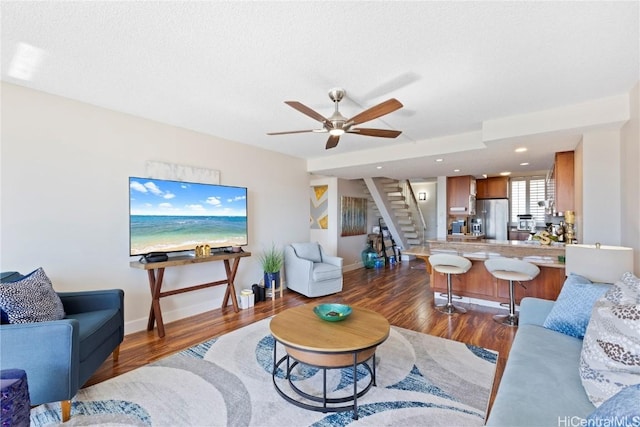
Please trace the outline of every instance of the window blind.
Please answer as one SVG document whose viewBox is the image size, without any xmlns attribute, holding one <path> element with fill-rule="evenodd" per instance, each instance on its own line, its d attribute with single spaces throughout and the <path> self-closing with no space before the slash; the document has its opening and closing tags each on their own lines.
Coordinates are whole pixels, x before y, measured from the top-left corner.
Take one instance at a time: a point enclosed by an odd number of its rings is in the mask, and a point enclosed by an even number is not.
<svg viewBox="0 0 640 427">
<path fill-rule="evenodd" d="M 538 206 L 538 202 L 545 200 L 545 194 L 546 186 L 544 177 L 524 177 L 520 178 L 511 178 L 511 221 L 515 223 L 518 219 L 518 215 L 527 214 L 531 214 L 537 222 L 544 222 L 545 216 L 545 210 L 544 206 Z"/>
</svg>

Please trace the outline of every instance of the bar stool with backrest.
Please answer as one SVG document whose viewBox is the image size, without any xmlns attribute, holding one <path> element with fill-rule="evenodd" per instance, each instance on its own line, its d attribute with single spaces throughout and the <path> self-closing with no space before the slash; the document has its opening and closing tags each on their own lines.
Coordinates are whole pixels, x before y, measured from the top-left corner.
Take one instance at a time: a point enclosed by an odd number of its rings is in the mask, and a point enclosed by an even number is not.
<svg viewBox="0 0 640 427">
<path fill-rule="evenodd" d="M 489 259 L 484 262 L 486 268 L 492 275 L 498 279 L 509 280 L 509 314 L 505 315 L 497 315 L 492 318 L 497 322 L 510 326 L 518 326 L 518 317 L 515 311 L 514 281 L 522 282 L 532 280 L 539 274 L 540 270 L 536 265 L 518 259 L 510 258 L 496 258 Z"/>
<path fill-rule="evenodd" d="M 434 254 L 429 257 L 429 262 L 434 270 L 447 275 L 447 304 L 436 306 L 435 308 L 439 311 L 446 314 L 466 313 L 466 309 L 454 305 L 452 301 L 452 293 L 451 274 L 464 274 L 471 268 L 472 264 L 468 259 L 457 255 L 449 254 Z"/>
</svg>

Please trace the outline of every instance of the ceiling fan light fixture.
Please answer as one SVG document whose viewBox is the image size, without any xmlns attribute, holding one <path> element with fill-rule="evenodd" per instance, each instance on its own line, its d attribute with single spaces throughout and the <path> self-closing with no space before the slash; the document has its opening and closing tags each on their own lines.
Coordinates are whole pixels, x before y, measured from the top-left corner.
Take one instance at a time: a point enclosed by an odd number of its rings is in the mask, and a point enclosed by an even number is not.
<svg viewBox="0 0 640 427">
<path fill-rule="evenodd" d="M 322 129 L 313 129 L 297 131 L 275 132 L 269 132 L 268 135 L 275 135 L 292 134 L 312 132 L 326 132 L 330 134 L 324 149 L 330 149 L 336 147 L 342 135 L 346 133 L 350 133 L 373 137 L 388 138 L 397 138 L 402 132 L 397 130 L 366 128 L 351 128 L 355 126 L 373 120 L 397 110 L 403 106 L 397 99 L 393 98 L 373 106 L 348 119 L 339 112 L 339 103 L 345 95 L 344 89 L 338 88 L 330 89 L 329 96 L 334 103 L 334 111 L 332 115 L 326 118 L 314 110 L 303 104 L 297 101 L 285 101 L 286 104 L 322 124 Z"/>
</svg>

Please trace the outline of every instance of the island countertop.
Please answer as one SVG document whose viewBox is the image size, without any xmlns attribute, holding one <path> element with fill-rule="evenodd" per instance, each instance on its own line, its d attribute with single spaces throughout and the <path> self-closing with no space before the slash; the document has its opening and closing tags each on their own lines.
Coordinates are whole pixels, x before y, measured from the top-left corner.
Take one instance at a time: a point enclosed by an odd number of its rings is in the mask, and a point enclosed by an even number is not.
<svg viewBox="0 0 640 427">
<path fill-rule="evenodd" d="M 559 268 L 565 268 L 564 263 L 559 261 L 557 257 L 565 255 L 565 246 L 545 245 L 516 240 L 509 241 L 485 239 L 452 241 L 444 239 L 428 240 L 428 246 L 412 247 L 403 251 L 404 254 L 422 257 L 426 257 L 434 253 L 453 253 L 474 260 L 485 260 L 492 257 L 506 257 L 519 258 L 540 266 Z"/>
<path fill-rule="evenodd" d="M 454 241 L 446 239 L 437 240 L 429 240 L 426 246 L 413 247 L 403 250 L 403 254 L 415 256 L 425 261 L 429 278 L 429 285 L 436 295 L 447 290 L 447 280 L 445 275 L 430 268 L 428 260 L 430 255 L 438 253 L 447 253 L 460 255 L 472 261 L 472 267 L 465 274 L 457 275 L 453 278 L 453 293 L 464 298 L 469 298 L 468 302 L 481 303 L 503 303 L 509 300 L 508 283 L 497 279 L 488 272 L 483 262 L 489 258 L 500 257 L 518 258 L 536 265 L 541 269 L 539 275 L 531 281 L 527 282 L 526 288 L 515 286 L 515 295 L 517 304 L 525 296 L 554 300 L 556 299 L 565 280 L 565 264 L 557 258 L 565 256 L 565 247 L 557 245 L 544 245 L 521 241 L 506 241 L 483 239 L 464 241 Z"/>
</svg>

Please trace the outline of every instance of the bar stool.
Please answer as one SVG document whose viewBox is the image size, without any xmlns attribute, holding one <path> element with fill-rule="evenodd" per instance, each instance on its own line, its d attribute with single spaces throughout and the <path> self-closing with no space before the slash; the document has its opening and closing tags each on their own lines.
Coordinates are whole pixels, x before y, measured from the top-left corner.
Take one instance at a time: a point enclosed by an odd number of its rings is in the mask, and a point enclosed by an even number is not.
<svg viewBox="0 0 640 427">
<path fill-rule="evenodd" d="M 518 317 L 515 311 L 514 281 L 522 282 L 523 281 L 529 281 L 533 279 L 539 274 L 540 270 L 536 265 L 518 259 L 508 258 L 497 258 L 493 259 L 489 259 L 484 262 L 486 268 L 492 275 L 498 279 L 509 280 L 509 314 L 505 315 L 497 315 L 493 317 L 496 322 L 510 326 L 518 326 Z"/>
<path fill-rule="evenodd" d="M 466 309 L 456 306 L 452 303 L 452 295 L 451 274 L 464 274 L 471 268 L 472 264 L 468 259 L 457 255 L 447 254 L 434 254 L 429 257 L 429 262 L 434 270 L 440 273 L 447 274 L 447 302 L 448 303 L 434 307 L 440 312 L 451 315 L 457 313 L 466 313 Z"/>
</svg>

